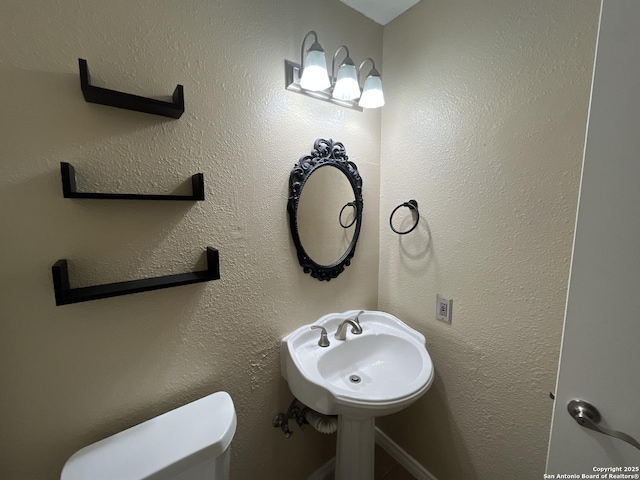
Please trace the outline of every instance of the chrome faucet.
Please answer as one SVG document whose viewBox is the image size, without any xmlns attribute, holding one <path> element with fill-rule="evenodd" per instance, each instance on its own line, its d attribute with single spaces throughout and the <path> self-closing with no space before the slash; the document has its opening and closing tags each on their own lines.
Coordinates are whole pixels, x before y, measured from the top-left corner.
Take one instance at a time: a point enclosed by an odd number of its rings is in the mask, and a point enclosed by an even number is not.
<svg viewBox="0 0 640 480">
<path fill-rule="evenodd" d="M 353 326 L 351 332 L 356 335 L 362 334 L 362 328 L 357 320 L 357 316 L 356 320 L 346 319 L 339 325 L 337 330 L 334 336 L 336 340 L 342 340 L 342 341 L 346 340 L 347 329 L 349 325 Z"/>
<path fill-rule="evenodd" d="M 360 310 L 353 319 L 355 323 L 357 323 L 360 327 L 359 316 L 362 314 L 366 312 L 364 310 Z M 353 332 L 351 333 L 356 333 L 354 332 Z"/>
</svg>

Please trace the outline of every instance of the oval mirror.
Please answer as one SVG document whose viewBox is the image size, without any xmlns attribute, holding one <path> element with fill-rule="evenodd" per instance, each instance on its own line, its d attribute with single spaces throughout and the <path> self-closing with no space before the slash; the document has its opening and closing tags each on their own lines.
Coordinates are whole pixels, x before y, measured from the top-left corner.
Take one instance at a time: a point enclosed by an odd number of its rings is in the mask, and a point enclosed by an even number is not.
<svg viewBox="0 0 640 480">
<path fill-rule="evenodd" d="M 303 156 L 295 166 L 290 175 L 290 195 L 288 205 L 289 219 L 292 238 L 297 250 L 298 259 L 304 271 L 319 280 L 330 280 L 338 276 L 350 262 L 353 256 L 361 227 L 362 213 L 362 180 L 355 164 L 349 161 L 343 144 L 331 140 L 317 139 L 310 155 Z"/>
</svg>

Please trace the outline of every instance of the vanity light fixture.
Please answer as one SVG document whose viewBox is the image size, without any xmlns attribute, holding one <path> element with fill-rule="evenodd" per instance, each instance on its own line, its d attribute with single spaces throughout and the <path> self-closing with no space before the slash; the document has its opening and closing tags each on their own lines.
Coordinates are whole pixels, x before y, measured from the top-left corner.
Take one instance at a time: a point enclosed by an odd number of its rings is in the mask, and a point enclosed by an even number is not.
<svg viewBox="0 0 640 480">
<path fill-rule="evenodd" d="M 370 58 L 366 58 L 361 64 L 358 72 L 360 72 L 367 61 L 371 61 L 372 68 L 366 78 L 363 88 L 362 94 L 358 105 L 364 108 L 377 108 L 382 107 L 385 103 L 380 74 L 375 67 L 374 61 Z"/>
<path fill-rule="evenodd" d="M 310 31 L 303 39 L 301 50 L 301 63 L 302 75 L 300 79 L 300 85 L 303 89 L 315 92 L 324 90 L 330 87 L 331 83 L 327 72 L 325 55 L 324 51 L 318 41 L 318 37 L 315 31 Z M 315 40 L 307 52 L 306 59 L 304 56 L 304 46 L 307 39 L 312 34 Z"/>
<path fill-rule="evenodd" d="M 327 73 L 325 56 L 324 51 L 318 41 L 318 37 L 315 31 L 311 31 L 305 35 L 302 43 L 300 65 L 285 59 L 285 89 L 321 100 L 339 105 L 343 107 L 361 111 L 365 108 L 378 108 L 384 105 L 384 99 L 380 74 L 376 69 L 374 61 L 370 58 L 365 59 L 358 70 L 350 56 L 348 48 L 344 45 L 340 46 L 333 56 L 331 78 Z M 360 78 L 360 71 L 367 60 L 372 63 L 372 69 L 366 77 L 361 97 Z M 344 49 L 346 54 L 339 66 L 336 79 L 335 70 L 335 65 L 339 52 Z M 314 36 L 314 42 L 308 50 L 305 58 L 305 43 L 310 36 Z"/>
<path fill-rule="evenodd" d="M 335 77 L 335 64 L 337 56 L 341 49 L 346 50 L 346 56 L 340 65 L 339 68 L 332 94 L 333 97 L 340 100 L 357 100 L 360 96 L 360 89 L 358 79 L 358 74 L 354 62 L 350 57 L 348 47 L 343 45 L 338 48 L 334 54 L 332 64 L 332 77 Z"/>
</svg>

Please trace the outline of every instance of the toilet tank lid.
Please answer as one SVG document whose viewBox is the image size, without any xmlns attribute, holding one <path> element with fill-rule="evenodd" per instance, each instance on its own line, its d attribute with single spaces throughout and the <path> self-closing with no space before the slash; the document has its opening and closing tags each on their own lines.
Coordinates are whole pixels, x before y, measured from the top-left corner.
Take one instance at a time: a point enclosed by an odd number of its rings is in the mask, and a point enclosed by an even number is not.
<svg viewBox="0 0 640 480">
<path fill-rule="evenodd" d="M 234 406 L 231 398 L 227 392 L 217 392 L 139 424 L 81 449 L 69 458 L 65 464 L 61 476 L 61 480 L 162 480 L 170 478 L 184 470 L 220 455 L 228 448 L 236 429 L 237 422 Z"/>
</svg>

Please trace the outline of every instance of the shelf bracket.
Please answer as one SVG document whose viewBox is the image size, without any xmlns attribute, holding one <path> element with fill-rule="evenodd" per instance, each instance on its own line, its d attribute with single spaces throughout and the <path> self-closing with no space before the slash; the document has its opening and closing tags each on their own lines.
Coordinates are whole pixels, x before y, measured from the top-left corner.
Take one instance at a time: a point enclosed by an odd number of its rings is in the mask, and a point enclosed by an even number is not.
<svg viewBox="0 0 640 480">
<path fill-rule="evenodd" d="M 206 251 L 207 259 L 207 270 L 121 282 L 78 288 L 70 288 L 68 272 L 68 263 L 66 259 L 60 259 L 52 266 L 52 270 L 55 298 L 57 306 L 137 293 L 166 288 L 220 279 L 219 260 L 219 253 L 217 249 L 208 246 Z"/>
<path fill-rule="evenodd" d="M 172 96 L 173 102 L 167 102 L 94 86 L 91 83 L 87 60 L 79 58 L 79 64 L 81 87 L 85 100 L 90 103 L 94 103 L 163 116 L 173 118 L 180 118 L 184 111 L 184 90 L 182 85 L 178 84 L 175 89 Z"/>
</svg>

